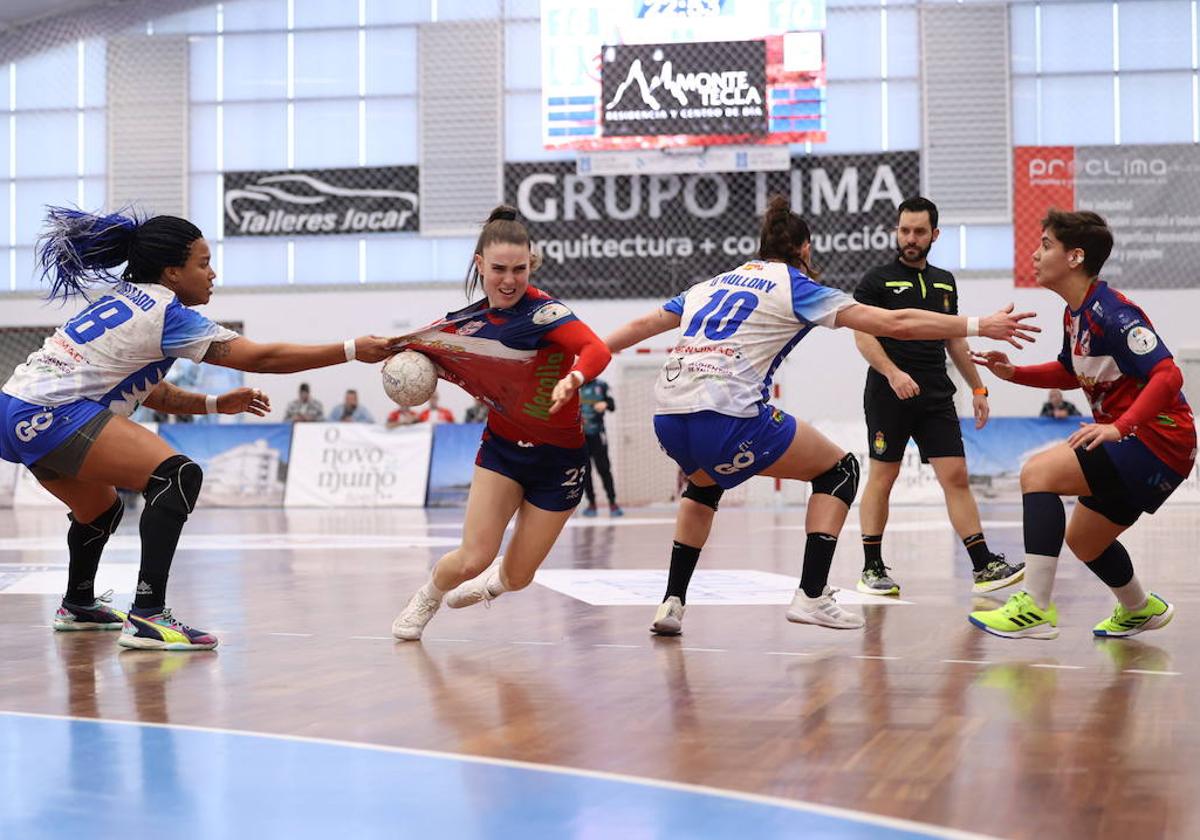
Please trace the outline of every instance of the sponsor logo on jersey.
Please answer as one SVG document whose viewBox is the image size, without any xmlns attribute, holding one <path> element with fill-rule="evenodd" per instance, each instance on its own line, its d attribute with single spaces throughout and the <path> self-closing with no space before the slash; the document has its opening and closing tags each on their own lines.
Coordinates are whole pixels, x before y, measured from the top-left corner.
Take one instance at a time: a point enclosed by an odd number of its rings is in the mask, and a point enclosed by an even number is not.
<svg viewBox="0 0 1200 840">
<path fill-rule="evenodd" d="M 773 408 L 771 416 L 771 421 L 777 424 L 783 423 L 785 415 L 783 411 L 777 408 Z"/>
<path fill-rule="evenodd" d="M 1157 347 L 1158 339 L 1154 332 L 1142 326 L 1138 326 L 1131 329 L 1127 336 L 1127 345 L 1132 352 L 1137 355 L 1144 355 L 1149 353 Z"/>
<path fill-rule="evenodd" d="M 14 433 L 17 439 L 24 443 L 30 443 L 38 434 L 51 426 L 54 420 L 53 411 L 47 411 L 32 416 L 29 420 L 18 422 L 14 428 Z"/>
<path fill-rule="evenodd" d="M 724 475 L 731 475 L 740 471 L 752 465 L 755 461 L 755 456 L 753 452 L 749 451 L 743 451 L 736 454 L 729 463 L 715 465 L 714 470 L 718 473 Z"/>
<path fill-rule="evenodd" d="M 882 431 L 877 431 L 874 437 L 873 444 L 873 449 L 877 455 L 881 455 L 887 450 L 887 443 L 884 435 Z"/>
<path fill-rule="evenodd" d="M 537 386 L 533 399 L 525 404 L 522 409 L 523 413 L 531 417 L 541 420 L 549 420 L 549 409 L 552 403 L 551 395 L 555 386 L 562 377 L 561 372 L 565 354 L 560 352 L 550 354 L 540 366 L 534 370 L 534 374 Z"/>
<path fill-rule="evenodd" d="M 570 315 L 571 311 L 565 305 L 556 302 L 552 302 L 543 305 L 533 312 L 531 319 L 534 325 L 543 326 L 554 322 Z"/>
<path fill-rule="evenodd" d="M 483 328 L 485 322 L 481 320 L 473 320 L 464 324 L 457 329 L 457 334 L 463 336 L 469 336 L 473 335 Z"/>
</svg>

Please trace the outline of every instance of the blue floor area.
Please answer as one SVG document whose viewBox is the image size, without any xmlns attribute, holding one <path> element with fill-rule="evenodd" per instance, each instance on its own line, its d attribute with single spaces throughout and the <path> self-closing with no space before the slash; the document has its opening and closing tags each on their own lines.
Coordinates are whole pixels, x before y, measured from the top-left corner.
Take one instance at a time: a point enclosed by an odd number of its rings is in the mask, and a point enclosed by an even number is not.
<svg viewBox="0 0 1200 840">
<path fill-rule="evenodd" d="M 581 840 L 678 838 L 910 838 L 940 836 L 806 809 L 615 779 L 488 763 L 446 756 L 245 734 L 0 713 L 0 838 L 34 838 L 162 836 L 174 838 L 278 837 L 297 838 L 577 838 Z"/>
</svg>

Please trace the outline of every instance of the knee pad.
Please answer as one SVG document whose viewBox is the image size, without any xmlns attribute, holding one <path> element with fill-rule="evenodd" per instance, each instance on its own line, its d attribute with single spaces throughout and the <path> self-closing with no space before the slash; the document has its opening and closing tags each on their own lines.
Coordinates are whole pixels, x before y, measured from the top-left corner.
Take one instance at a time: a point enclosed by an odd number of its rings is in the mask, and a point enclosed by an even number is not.
<svg viewBox="0 0 1200 840">
<path fill-rule="evenodd" d="M 147 509 L 156 509 L 171 512 L 185 519 L 193 510 L 199 495 L 203 480 L 203 471 L 195 462 L 183 455 L 175 455 L 158 465 L 151 475 L 143 494 Z"/>
<path fill-rule="evenodd" d="M 845 502 L 848 506 L 852 505 L 857 493 L 860 475 L 860 467 L 857 459 L 852 453 L 848 453 L 827 471 L 814 478 L 811 483 L 813 493 L 821 493 L 833 496 Z"/>
<path fill-rule="evenodd" d="M 709 507 L 716 511 L 724 491 L 719 485 L 699 486 L 689 480 L 681 498 L 686 498 Z"/>
<path fill-rule="evenodd" d="M 111 507 L 90 523 L 81 523 L 71 514 L 67 514 L 72 524 L 71 530 L 80 532 L 78 536 L 82 537 L 82 545 L 86 546 L 100 540 L 106 541 L 115 531 L 122 520 L 124 509 L 123 501 L 118 497 Z M 72 539 L 70 533 L 68 538 Z"/>
</svg>

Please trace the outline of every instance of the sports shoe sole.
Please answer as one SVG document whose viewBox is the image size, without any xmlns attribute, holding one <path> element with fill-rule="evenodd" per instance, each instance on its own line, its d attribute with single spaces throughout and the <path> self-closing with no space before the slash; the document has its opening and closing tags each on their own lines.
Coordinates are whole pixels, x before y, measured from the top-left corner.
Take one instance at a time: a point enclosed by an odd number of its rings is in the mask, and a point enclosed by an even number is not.
<svg viewBox="0 0 1200 840">
<path fill-rule="evenodd" d="M 898 596 L 900 592 L 900 586 L 894 585 L 889 589 L 873 588 L 861 579 L 856 583 L 856 590 L 860 593 L 883 596 Z"/>
<path fill-rule="evenodd" d="M 832 629 L 849 630 L 862 628 L 866 622 L 859 617 L 857 623 L 834 623 L 820 616 L 788 610 L 786 614 L 787 620 L 794 623 L 802 623 L 825 627 Z"/>
<path fill-rule="evenodd" d="M 1170 623 L 1176 610 L 1172 604 L 1167 604 L 1167 609 L 1161 614 L 1149 619 L 1139 627 L 1124 632 L 1108 632 L 1094 629 L 1092 635 L 1103 638 L 1126 638 L 1150 630 L 1159 629 Z"/>
<path fill-rule="evenodd" d="M 650 632 L 655 635 L 662 636 L 676 636 L 681 635 L 682 629 L 682 622 L 672 617 L 668 617 L 661 620 L 656 620 L 650 627 Z"/>
<path fill-rule="evenodd" d="M 1051 640 L 1057 638 L 1059 634 L 1059 630 L 1051 625 L 1038 625 L 1016 631 L 1004 631 L 992 628 L 972 616 L 968 616 L 969 622 L 980 629 L 992 635 L 1003 638 L 1018 639 Z"/>
<path fill-rule="evenodd" d="M 145 650 L 176 651 L 193 651 L 212 650 L 218 646 L 218 642 L 214 641 L 210 644 L 202 644 L 171 642 L 170 643 L 144 637 L 122 635 L 117 641 L 118 646 L 132 649 Z"/>
<path fill-rule="evenodd" d="M 1023 580 L 1025 569 L 1023 567 L 1014 574 L 1002 579 L 994 581 L 986 581 L 973 584 L 972 589 L 973 593 L 986 593 L 1010 586 Z"/>
<path fill-rule="evenodd" d="M 59 619 L 55 619 L 52 626 L 55 631 L 65 632 L 84 631 L 99 631 L 120 630 L 123 626 L 124 622 L 103 623 L 64 621 Z"/>
</svg>

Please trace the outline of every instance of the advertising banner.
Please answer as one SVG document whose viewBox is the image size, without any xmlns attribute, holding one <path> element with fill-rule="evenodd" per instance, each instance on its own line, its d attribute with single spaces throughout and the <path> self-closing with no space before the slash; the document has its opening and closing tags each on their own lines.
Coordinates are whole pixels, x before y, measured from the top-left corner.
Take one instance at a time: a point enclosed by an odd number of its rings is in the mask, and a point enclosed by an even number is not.
<svg viewBox="0 0 1200 840">
<path fill-rule="evenodd" d="M 394 166 L 390 167 L 360 167 L 343 169 L 234 172 L 224 172 L 224 232 L 227 237 L 256 236 L 364 235 L 374 233 L 414 232 L 419 229 L 418 166 Z"/>
<path fill-rule="evenodd" d="M 534 281 L 557 296 L 572 298 L 670 297 L 695 283 L 736 267 L 757 252 L 761 215 L 771 194 L 789 195 L 792 207 L 809 222 L 813 232 L 814 262 L 824 284 L 852 290 L 869 267 L 894 259 L 894 233 L 897 205 L 920 190 L 919 153 L 907 152 L 793 157 L 790 171 L 598 176 L 579 175 L 571 162 L 510 163 L 505 166 L 505 196 L 527 222 L 544 262 Z"/>
<path fill-rule="evenodd" d="M 465 505 L 475 466 L 475 460 L 484 426 L 483 423 L 444 424 L 434 426 L 427 501 L 428 506 L 458 506 Z"/>
<path fill-rule="evenodd" d="M 1190 145 L 1134 145 L 1083 147 L 1018 147 L 1014 149 L 1014 263 L 1016 286 L 1034 286 L 1032 255 L 1040 243 L 1042 219 L 1050 208 L 1093 211 L 1104 217 L 1112 229 L 1115 241 L 1114 249 L 1102 271 L 1102 277 L 1118 288 L 1189 288 L 1200 283 L 1195 267 L 1200 261 L 1200 213 L 1193 198 L 1200 194 L 1200 148 Z"/>
<path fill-rule="evenodd" d="M 293 424 L 217 424 L 171 423 L 159 425 L 159 434 L 170 445 L 196 462 L 204 471 L 203 486 L 197 507 L 279 507 L 283 504 Z"/>
<path fill-rule="evenodd" d="M 393 428 L 359 423 L 305 423 L 294 426 L 285 507 L 422 507 L 425 503 L 433 428 L 428 424 Z"/>
</svg>

